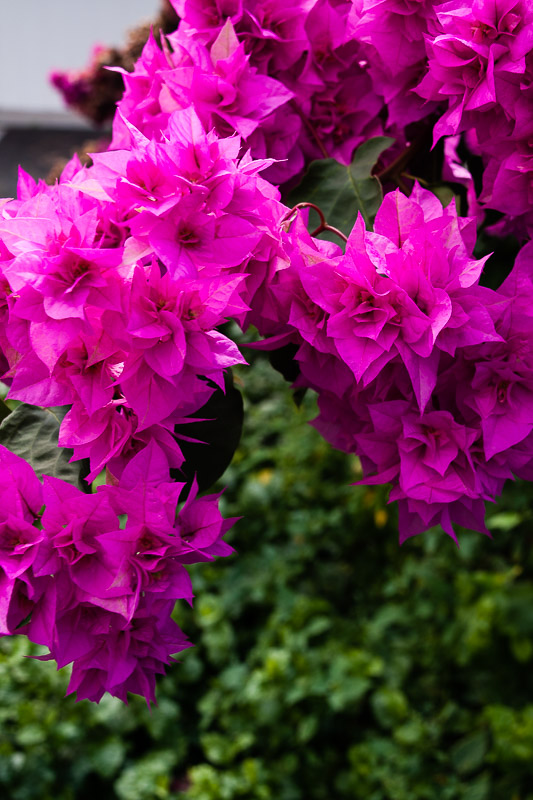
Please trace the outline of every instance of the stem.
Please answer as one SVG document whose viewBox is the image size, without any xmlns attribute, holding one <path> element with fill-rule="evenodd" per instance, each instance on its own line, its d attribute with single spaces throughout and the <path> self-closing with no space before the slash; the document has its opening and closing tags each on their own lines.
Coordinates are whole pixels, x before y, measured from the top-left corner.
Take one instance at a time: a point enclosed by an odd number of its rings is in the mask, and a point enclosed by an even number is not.
<svg viewBox="0 0 533 800">
<path fill-rule="evenodd" d="M 314 230 L 311 234 L 312 237 L 314 237 L 321 233 L 321 232 L 328 231 L 333 233 L 340 237 L 344 242 L 348 242 L 348 237 L 342 232 L 338 229 L 328 224 L 321 225 Z"/>
<path fill-rule="evenodd" d="M 397 157 L 394 161 L 386 167 L 375 176 L 383 183 L 390 179 L 394 180 L 397 184 L 398 178 L 404 170 L 405 167 L 422 146 L 428 135 L 428 131 L 424 130 L 415 137 L 415 138 Z"/>
<path fill-rule="evenodd" d="M 403 174 L 397 176 L 397 182 L 398 186 L 405 195 L 408 196 L 409 194 L 409 190 L 403 179 Z"/>
<path fill-rule="evenodd" d="M 330 157 L 326 149 L 315 128 L 299 107 L 294 100 L 291 100 L 289 104 L 298 115 L 299 115 L 308 131 L 311 135 L 321 152 L 324 159 L 326 159 Z"/>
<path fill-rule="evenodd" d="M 300 202 L 287 212 L 280 222 L 281 227 L 286 224 L 285 230 L 288 231 L 292 222 L 293 222 L 296 214 L 299 210 L 306 208 L 311 208 L 315 210 L 319 216 L 320 222 L 319 226 L 310 234 L 313 238 L 322 232 L 327 231 L 334 233 L 338 236 L 346 243 L 348 240 L 344 233 L 335 227 L 328 224 L 322 211 L 318 206 L 310 202 Z"/>
<path fill-rule="evenodd" d="M 289 226 L 294 220 L 297 211 L 303 209 L 308 208 L 312 208 L 318 213 L 320 220 L 321 225 L 325 225 L 327 224 L 323 213 L 319 207 L 314 204 L 310 202 L 302 202 L 297 204 L 291 209 L 287 212 L 280 222 L 280 225 L 284 225 L 284 223 L 288 223 L 288 227 L 286 229 L 287 231 Z"/>
</svg>

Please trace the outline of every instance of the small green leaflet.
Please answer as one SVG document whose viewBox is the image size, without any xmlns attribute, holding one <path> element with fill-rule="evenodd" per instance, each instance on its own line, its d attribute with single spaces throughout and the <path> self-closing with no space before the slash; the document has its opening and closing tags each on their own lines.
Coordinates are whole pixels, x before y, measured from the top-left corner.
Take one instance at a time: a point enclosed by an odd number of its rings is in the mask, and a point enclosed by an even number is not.
<svg viewBox="0 0 533 800">
<path fill-rule="evenodd" d="M 389 137 L 377 137 L 367 141 L 357 149 L 349 166 L 343 165 L 333 159 L 323 159 L 312 162 L 300 184 L 290 193 L 287 204 L 293 206 L 301 202 L 312 202 L 321 209 L 328 223 L 342 231 L 348 237 L 360 210 L 368 230 L 372 227 L 375 216 L 383 197 L 380 181 L 371 173 L 381 154 L 393 144 L 395 140 Z"/>
</svg>

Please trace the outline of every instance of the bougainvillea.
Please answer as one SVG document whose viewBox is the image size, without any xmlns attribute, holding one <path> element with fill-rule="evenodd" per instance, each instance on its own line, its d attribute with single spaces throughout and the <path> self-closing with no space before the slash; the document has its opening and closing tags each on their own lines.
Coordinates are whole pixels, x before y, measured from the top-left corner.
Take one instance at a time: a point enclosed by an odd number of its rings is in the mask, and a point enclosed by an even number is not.
<svg viewBox="0 0 533 800">
<path fill-rule="evenodd" d="M 168 481 L 168 463 L 160 447 L 152 442 L 126 468 L 119 484 L 101 486 L 96 494 L 85 494 L 71 484 L 46 475 L 42 485 L 27 462 L 0 446 L 2 493 L 11 496 L 0 513 L 2 585 L 1 634 L 26 633 L 32 640 L 49 648 L 48 658 L 55 658 L 59 667 L 74 662 L 69 691 L 76 691 L 78 697 L 99 701 L 105 691 L 126 701 L 128 691 L 145 695 L 148 701 L 154 701 L 155 675 L 163 673 L 173 654 L 191 645 L 170 616 L 177 599 L 193 600 L 192 586 L 184 565 L 228 555 L 233 550 L 220 539 L 233 522 L 220 518 L 216 496 L 196 498 L 194 486 L 180 512 L 176 514 L 177 503 L 185 484 Z"/>
<path fill-rule="evenodd" d="M 23 402 L 45 406 L 72 405 L 60 428 L 59 444 L 74 449 L 74 458 L 90 458 L 90 481 L 108 464 L 117 478 L 128 459 L 155 437 L 166 451 L 170 467 L 179 468 L 183 460 L 177 443 L 171 435 L 175 426 L 204 405 L 216 386 L 224 386 L 224 370 L 245 360 L 233 342 L 216 329 L 230 317 L 243 317 L 250 307 L 259 277 L 268 272 L 279 238 L 277 222 L 286 210 L 277 199 L 277 191 L 257 174 L 264 164 L 239 157 L 239 138 L 221 139 L 205 132 L 193 108 L 170 116 L 163 143 L 150 142 L 128 122 L 123 124 L 131 139 L 129 148 L 94 155 L 94 164 L 89 170 L 74 162 L 56 186 L 34 186 L 28 196 L 5 204 L 0 231 L 7 252 L 1 268 L 10 290 L 3 330 L 10 362 L 10 397 Z"/>
<path fill-rule="evenodd" d="M 374 232 L 367 232 L 360 215 L 348 239 L 345 252 L 332 255 L 314 248 L 304 251 L 295 232 L 299 257 L 292 262 L 299 281 L 294 281 L 287 320 L 291 341 L 301 344 L 295 356 L 302 372 L 298 383 L 317 390 L 321 414 L 314 424 L 334 446 L 359 454 L 367 483 L 392 483 L 391 499 L 400 501 L 400 541 L 438 523 L 455 539 L 452 522 L 486 532 L 484 500 L 494 500 L 511 474 L 527 477 L 533 464 L 533 405 L 530 392 L 533 363 L 531 317 L 518 304 L 511 285 L 530 293 L 533 287 L 527 249 L 499 292 L 478 285 L 485 259 L 472 258 L 475 228 L 473 219 L 458 217 L 454 203 L 444 209 L 434 195 L 416 185 L 408 199 L 398 190 L 386 196 L 375 218 Z"/>
<path fill-rule="evenodd" d="M 223 324 L 234 319 L 244 331 L 254 325 L 263 340 L 252 346 L 273 352 L 297 387 L 316 391 L 320 413 L 313 424 L 333 446 L 359 456 L 365 484 L 391 484 L 390 500 L 398 502 L 400 542 L 437 524 L 456 540 L 454 524 L 485 532 L 485 501 L 494 501 L 508 478 L 533 479 L 533 261 L 532 246 L 526 243 L 499 289 L 481 284 L 489 252 L 473 252 L 486 207 L 502 212 L 490 230 L 527 238 L 531 231 L 531 81 L 533 16 L 522 0 L 430 3 L 405 0 L 325 0 L 200 2 L 177 0 L 172 4 L 181 21 L 175 32 L 151 32 L 132 69 L 112 66 L 125 80 L 108 149 L 93 154 L 87 167 L 74 156 L 52 186 L 20 172 L 17 198 L 0 201 L 1 365 L 10 400 L 50 410 L 57 422 L 57 444 L 82 471 L 79 487 L 59 478 L 54 466 L 32 469 L 7 406 L 0 429 L 1 491 L 1 634 L 24 633 L 47 648 L 59 667 L 73 662 L 70 690 L 97 702 L 106 691 L 126 700 L 128 690 L 154 701 L 154 678 L 188 642 L 170 617 L 175 601 L 194 597 L 185 565 L 231 553 L 222 537 L 234 521 L 220 517 L 216 496 L 198 496 L 195 474 L 216 450 L 213 433 L 197 434 L 198 426 L 217 418 L 230 439 L 230 369 L 246 361 Z M 55 76 L 70 103 L 78 83 Z M 185 455 L 195 443 L 204 451 L 194 462 Z M 82 76 L 87 97 L 91 96 L 91 70 Z M 462 197 L 460 214 L 450 189 Z"/>
</svg>

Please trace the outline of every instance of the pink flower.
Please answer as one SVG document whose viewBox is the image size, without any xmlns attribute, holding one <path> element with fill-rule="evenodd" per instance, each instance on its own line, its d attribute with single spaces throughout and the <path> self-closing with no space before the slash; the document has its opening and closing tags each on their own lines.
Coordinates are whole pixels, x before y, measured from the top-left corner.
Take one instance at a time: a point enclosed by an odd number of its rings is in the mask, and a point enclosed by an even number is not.
<svg viewBox="0 0 533 800">
<path fill-rule="evenodd" d="M 96 494 L 86 494 L 64 482 L 45 475 L 43 488 L 27 463 L 0 446 L 3 481 L 16 503 L 0 516 L 0 634 L 27 633 L 32 640 L 49 648 L 50 653 L 40 659 L 55 658 L 59 667 L 74 662 L 69 691 L 77 691 L 79 700 L 85 697 L 98 702 L 106 691 L 126 701 L 128 691 L 143 694 L 149 703 L 154 701 L 155 678 L 172 660 L 171 655 L 191 645 L 170 616 L 177 599 L 193 600 L 192 586 L 185 565 L 230 554 L 233 550 L 221 540 L 234 520 L 223 520 L 218 510 L 218 496 L 198 498 L 194 487 L 180 513 L 176 515 L 178 500 L 184 485 L 169 480 L 169 464 L 164 451 L 152 442 L 129 462 L 117 484 L 102 486 Z"/>
</svg>

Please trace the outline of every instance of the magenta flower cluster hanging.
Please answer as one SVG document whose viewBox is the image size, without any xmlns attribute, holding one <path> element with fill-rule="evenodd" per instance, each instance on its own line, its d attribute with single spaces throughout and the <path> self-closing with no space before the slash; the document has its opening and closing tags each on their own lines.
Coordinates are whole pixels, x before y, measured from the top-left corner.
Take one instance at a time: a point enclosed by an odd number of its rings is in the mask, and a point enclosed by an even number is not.
<svg viewBox="0 0 533 800">
<path fill-rule="evenodd" d="M 316 391 L 320 412 L 313 424 L 332 445 L 360 457 L 365 484 L 391 484 L 390 501 L 398 501 L 400 542 L 438 524 L 455 539 L 454 524 L 485 532 L 485 501 L 494 501 L 508 478 L 533 479 L 533 248 L 527 241 L 533 229 L 533 13 L 525 0 L 430 1 L 406 0 L 174 0 L 180 23 L 174 34 L 148 40 L 133 72 L 123 72 L 125 90 L 116 112 L 110 144 L 85 167 L 74 156 L 53 186 L 20 173 L 17 198 L 0 201 L 0 357 L 9 399 L 50 411 L 61 407 L 58 445 L 70 449 L 70 464 L 86 463 L 83 488 L 33 467 L 2 434 L 22 405 L 1 424 L 0 443 L 0 634 L 25 633 L 61 665 L 74 664 L 69 690 L 97 702 L 106 691 L 124 700 L 131 691 L 154 701 L 155 678 L 189 642 L 170 617 L 176 600 L 194 598 L 186 565 L 232 553 L 222 538 L 234 521 L 221 519 L 216 495 L 198 495 L 196 481 L 185 479 L 187 430 L 213 396 L 227 391 L 227 371 L 246 360 L 220 326 L 229 320 L 257 328 L 267 351 L 289 345 L 299 374 L 295 385 Z M 491 233 L 515 235 L 524 246 L 497 290 L 479 284 L 487 258 L 474 255 L 477 231 L 488 209 L 500 213 Z M 417 152 L 427 153 L 442 146 L 441 178 L 464 190 L 469 217 L 459 215 L 454 201 L 444 207 L 416 167 Z M 460 152 L 482 165 L 482 183 L 477 186 Z M 293 208 L 294 193 L 305 191 L 314 175 L 315 188 Z M 308 232 L 310 208 L 318 208 L 320 227 Z M 105 469 L 106 483 L 91 493 L 90 485 Z M 76 96 L 65 75 L 60 82 L 69 98 Z M 376 155 L 362 176 L 363 153 Z M 339 234 L 338 243 L 317 238 L 324 232 Z"/>
</svg>

